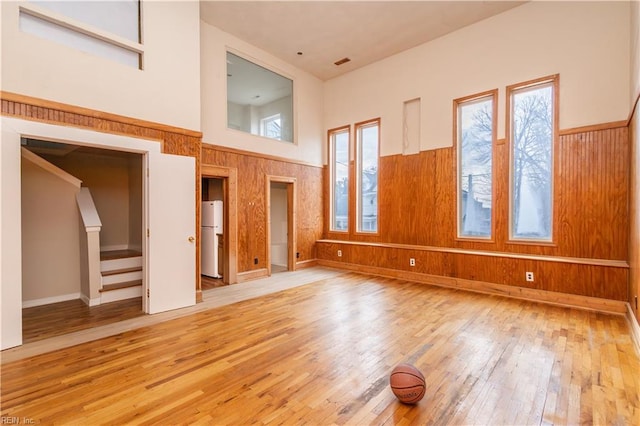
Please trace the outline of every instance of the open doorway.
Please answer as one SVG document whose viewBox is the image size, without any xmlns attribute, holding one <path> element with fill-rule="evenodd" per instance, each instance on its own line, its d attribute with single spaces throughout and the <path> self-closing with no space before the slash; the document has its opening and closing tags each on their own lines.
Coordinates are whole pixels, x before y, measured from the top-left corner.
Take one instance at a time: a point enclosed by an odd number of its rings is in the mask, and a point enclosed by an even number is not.
<svg viewBox="0 0 640 426">
<path fill-rule="evenodd" d="M 22 137 L 21 175 L 23 342 L 27 343 L 144 315 L 142 293 L 144 271 L 143 252 L 143 154 Z M 87 244 L 95 236 L 97 243 L 95 268 L 93 272 Z M 96 276 L 96 288 L 92 288 L 89 277 L 94 272 Z M 86 214 L 95 216 L 95 223 L 85 223 Z"/>
<path fill-rule="evenodd" d="M 201 287 L 203 291 L 229 284 L 229 280 L 225 273 L 225 266 L 227 262 L 224 240 L 227 233 L 224 226 L 227 213 L 225 198 L 225 179 L 216 177 L 203 177 L 201 184 L 202 191 L 200 245 Z"/>
<path fill-rule="evenodd" d="M 161 144 L 155 141 L 40 122 L 2 117 L 2 139 L 0 160 L 2 164 L 2 245 L 14 249 L 2 257 L 3 292 L 0 307 L 2 330 L 0 341 L 2 350 L 23 344 L 23 330 L 22 307 L 30 298 L 23 290 L 24 260 L 29 254 L 23 254 L 23 232 L 22 215 L 27 208 L 22 202 L 22 152 L 34 153 L 23 148 L 22 142 L 24 138 L 58 143 L 69 146 L 78 146 L 133 153 L 139 166 L 138 172 L 142 178 L 139 190 L 142 215 L 141 234 L 143 261 L 142 311 L 151 314 L 193 305 L 196 301 L 195 271 L 196 267 L 196 244 L 195 161 L 194 157 L 161 153 Z M 66 211 L 75 211 L 77 218 L 83 220 L 75 223 L 76 243 L 87 256 L 80 256 L 81 263 L 92 266 L 88 274 L 79 271 L 81 285 L 73 294 L 82 304 L 85 278 L 89 281 L 89 293 L 84 295 L 89 302 L 98 297 L 100 282 L 100 240 L 88 237 L 89 233 L 99 232 L 102 225 L 97 214 L 82 216 L 86 206 L 95 204 L 86 200 L 78 179 L 63 171 L 64 178 L 78 188 L 77 196 L 66 196 L 77 203 Z M 44 212 L 53 212 L 55 205 L 39 198 L 38 209 Z M 79 239 L 83 227 L 86 244 L 92 249 L 84 250 Z M 44 263 L 31 264 L 30 268 L 43 268 Z M 48 251 L 57 252 L 59 248 L 54 245 Z M 48 302 L 54 301 L 45 297 L 38 297 Z M 51 228 L 49 221 L 42 224 Z M 60 169 L 53 165 L 45 167 Z"/>
<path fill-rule="evenodd" d="M 267 248 L 268 274 L 295 270 L 296 237 L 295 232 L 295 178 L 275 176 L 268 176 L 266 189 L 267 211 Z"/>
</svg>

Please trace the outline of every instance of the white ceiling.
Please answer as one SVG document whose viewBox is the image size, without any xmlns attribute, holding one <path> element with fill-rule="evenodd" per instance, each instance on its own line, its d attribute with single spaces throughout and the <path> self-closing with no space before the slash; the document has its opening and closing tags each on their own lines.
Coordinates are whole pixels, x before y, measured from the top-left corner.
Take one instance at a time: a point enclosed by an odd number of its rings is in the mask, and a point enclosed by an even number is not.
<svg viewBox="0 0 640 426">
<path fill-rule="evenodd" d="M 421 44 L 524 3 L 524 1 L 286 1 L 230 1 L 200 0 L 200 14 L 202 20 L 270 53 L 279 58 L 322 79 L 327 80 Z M 337 67 L 333 63 L 346 57 L 352 61 Z"/>
</svg>

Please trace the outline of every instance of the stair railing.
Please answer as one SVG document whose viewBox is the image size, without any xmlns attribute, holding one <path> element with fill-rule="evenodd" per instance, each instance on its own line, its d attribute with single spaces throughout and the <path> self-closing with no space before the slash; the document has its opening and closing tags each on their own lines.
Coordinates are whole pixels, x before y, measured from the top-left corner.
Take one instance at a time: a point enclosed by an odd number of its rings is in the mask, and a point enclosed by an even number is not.
<svg viewBox="0 0 640 426">
<path fill-rule="evenodd" d="M 82 187 L 76 197 L 80 215 L 82 220 L 80 238 L 81 245 L 80 249 L 81 255 L 81 298 L 87 305 L 92 306 L 100 304 L 101 275 L 100 266 L 100 232 L 102 224 L 89 189 L 86 187 Z"/>
</svg>

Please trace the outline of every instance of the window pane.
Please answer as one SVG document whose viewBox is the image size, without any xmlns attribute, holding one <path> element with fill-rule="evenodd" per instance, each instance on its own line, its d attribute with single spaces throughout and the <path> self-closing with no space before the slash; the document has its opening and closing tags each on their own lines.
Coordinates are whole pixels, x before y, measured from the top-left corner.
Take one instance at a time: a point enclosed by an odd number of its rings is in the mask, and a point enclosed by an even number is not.
<svg viewBox="0 0 640 426">
<path fill-rule="evenodd" d="M 349 179 L 348 175 L 349 161 L 349 130 L 345 130 L 331 134 L 332 158 L 332 179 L 333 183 L 331 199 L 332 203 L 331 229 L 339 231 L 348 231 L 348 201 Z"/>
<path fill-rule="evenodd" d="M 231 53 L 227 51 L 227 127 L 252 134 L 290 142 L 293 142 L 293 81 L 272 71 Z M 268 130 L 263 122 L 277 116 L 278 122 L 271 122 Z"/>
<path fill-rule="evenodd" d="M 512 237 L 518 239 L 551 240 L 552 213 L 552 169 L 553 135 L 553 89 L 550 83 L 523 89 L 513 93 L 512 98 L 512 180 Z"/>
<path fill-rule="evenodd" d="M 458 187 L 459 207 L 459 236 L 487 238 L 491 236 L 492 222 L 492 167 L 493 145 L 493 98 L 484 98 L 463 103 L 458 106 L 458 121 L 459 183 Z"/>
<path fill-rule="evenodd" d="M 378 133 L 379 127 L 377 122 L 373 124 L 368 124 L 358 128 L 358 208 L 357 230 L 360 232 L 377 232 L 378 206 L 377 196 L 378 192 Z"/>
<path fill-rule="evenodd" d="M 140 54 L 105 41 L 71 29 L 64 27 L 52 22 L 24 13 L 20 13 L 19 22 L 21 31 L 28 33 L 57 42 L 81 51 L 115 61 L 136 68 L 140 68 Z"/>
<path fill-rule="evenodd" d="M 97 1 L 53 1 L 29 0 L 29 2 L 52 11 L 127 39 L 137 43 L 140 42 L 139 19 L 139 0 Z"/>
</svg>

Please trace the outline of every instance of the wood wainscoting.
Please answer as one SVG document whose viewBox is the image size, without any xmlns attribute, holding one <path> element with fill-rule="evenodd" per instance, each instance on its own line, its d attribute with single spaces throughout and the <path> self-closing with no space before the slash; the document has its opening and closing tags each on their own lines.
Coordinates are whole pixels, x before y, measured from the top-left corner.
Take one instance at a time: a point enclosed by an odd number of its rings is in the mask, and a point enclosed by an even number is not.
<svg viewBox="0 0 640 426">
<path fill-rule="evenodd" d="M 322 205 L 323 168 L 319 166 L 283 158 L 270 156 L 204 143 L 202 147 L 202 162 L 204 171 L 211 167 L 223 167 L 237 170 L 237 210 L 228 214 L 236 216 L 238 235 L 237 245 L 238 283 L 268 275 L 267 254 L 267 231 L 266 227 L 268 202 L 265 190 L 269 176 L 284 176 L 296 182 L 295 231 L 296 259 L 296 267 L 316 259 L 316 241 L 322 237 L 323 216 Z"/>
<path fill-rule="evenodd" d="M 495 144 L 494 209 L 495 233 L 489 241 L 457 238 L 457 210 L 455 164 L 455 149 L 447 148 L 421 152 L 415 155 L 396 155 L 381 157 L 379 172 L 379 231 L 376 235 L 330 232 L 326 220 L 323 240 L 318 241 L 317 254 L 319 264 L 417 280 L 436 279 L 454 286 L 517 295 L 527 293 L 525 297 L 604 309 L 624 312 L 623 304 L 629 299 L 630 189 L 629 130 L 626 120 L 560 131 L 554 167 L 553 242 L 540 244 L 516 242 L 509 239 L 509 145 L 502 139 Z M 328 196 L 328 172 L 325 167 L 325 214 L 329 215 Z M 534 282 L 525 281 L 525 272 L 534 272 Z M 416 258 L 416 267 L 409 266 L 409 258 Z"/>
</svg>

